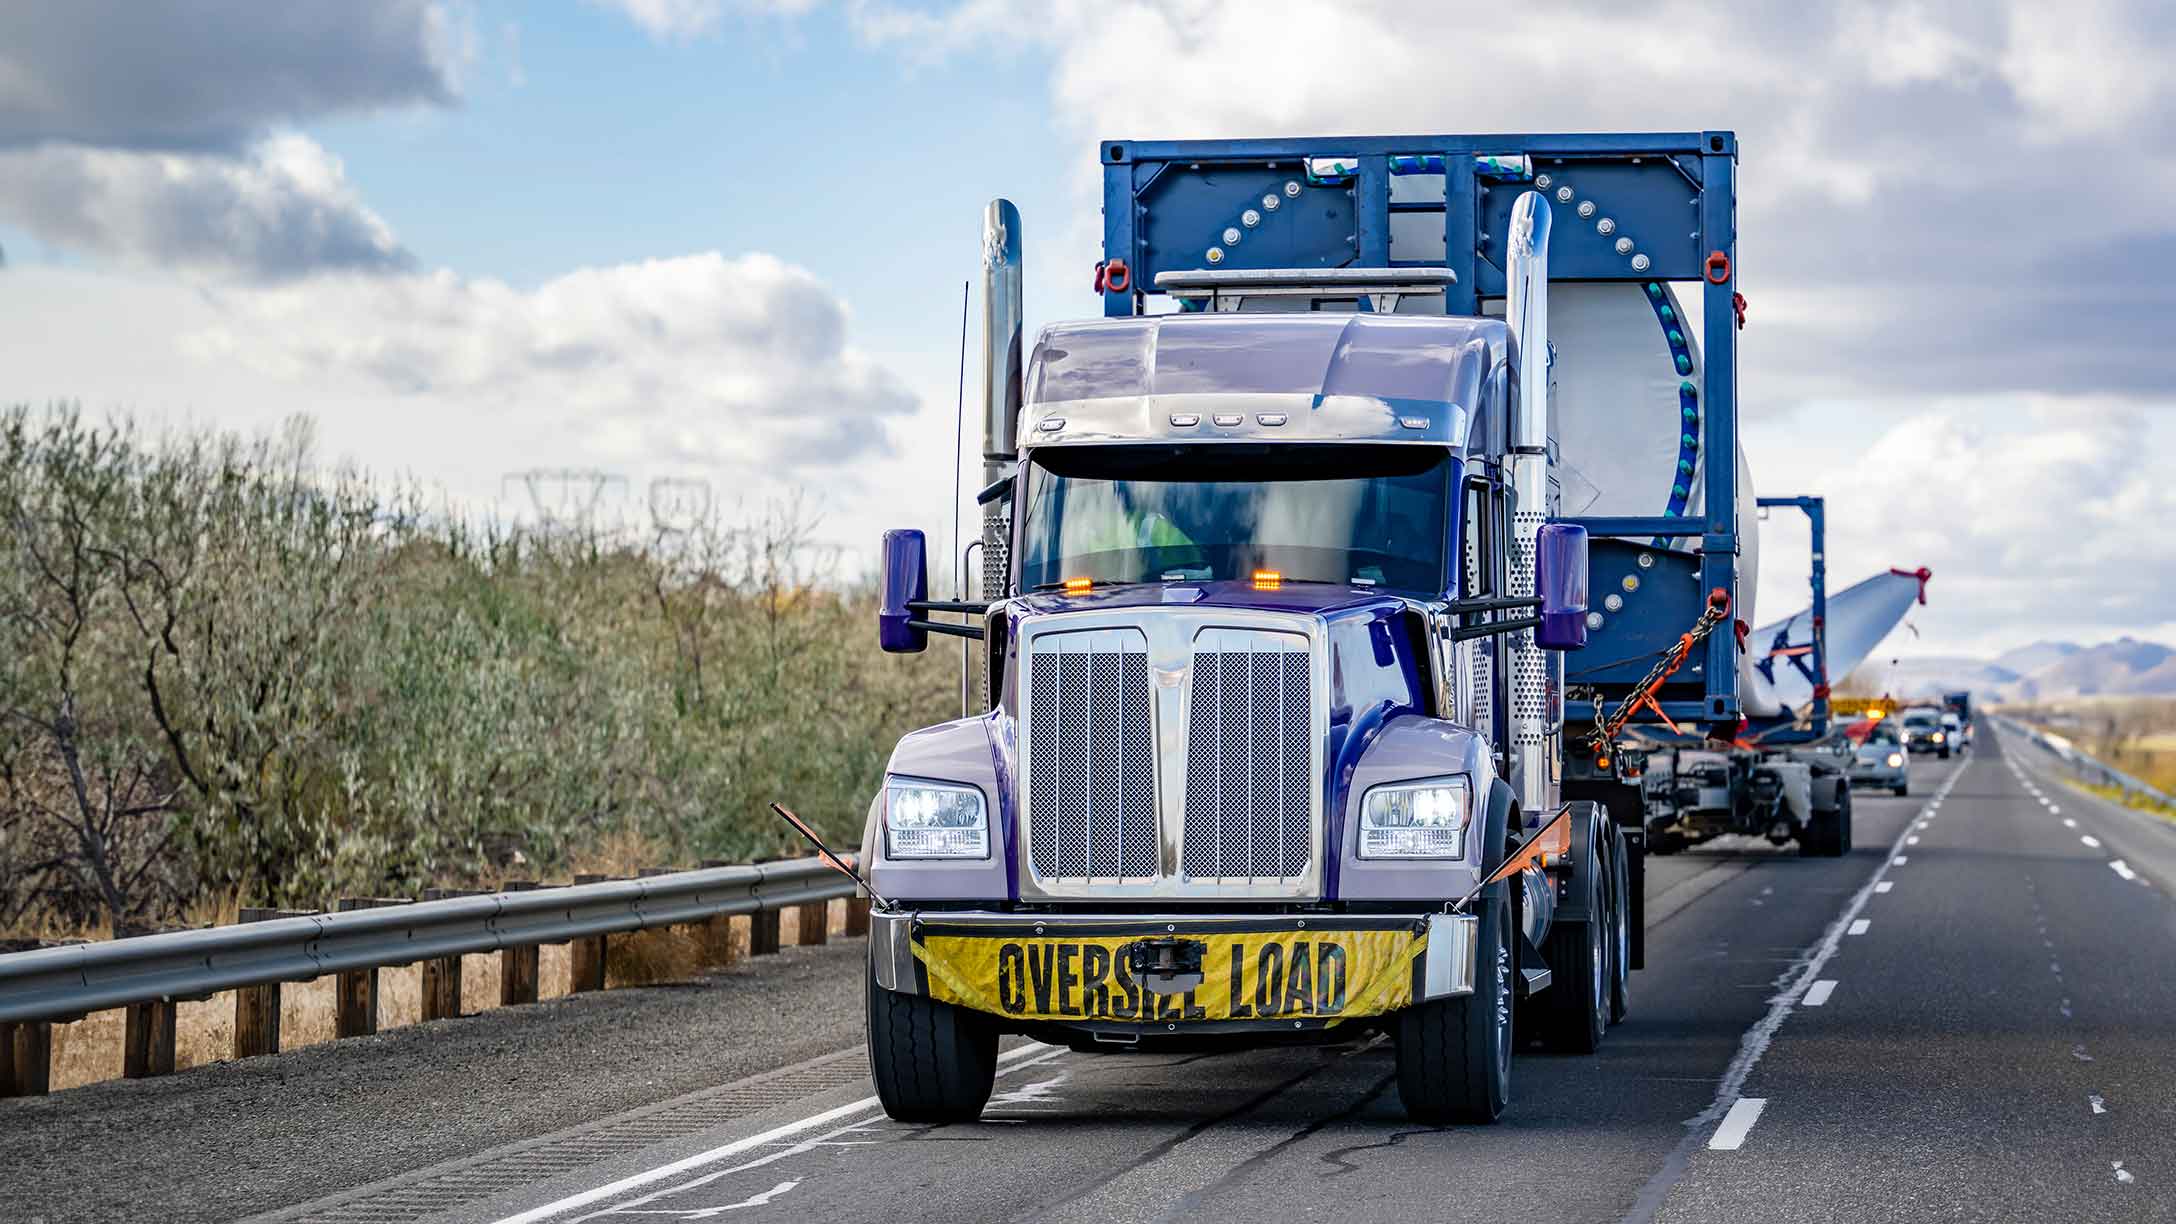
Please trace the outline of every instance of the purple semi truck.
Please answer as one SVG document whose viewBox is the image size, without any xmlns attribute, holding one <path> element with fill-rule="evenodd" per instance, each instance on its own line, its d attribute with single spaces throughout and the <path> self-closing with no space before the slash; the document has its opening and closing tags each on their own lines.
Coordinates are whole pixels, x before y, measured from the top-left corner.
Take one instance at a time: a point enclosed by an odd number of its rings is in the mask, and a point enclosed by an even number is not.
<svg viewBox="0 0 2176 1224">
<path fill-rule="evenodd" d="M 1597 801 L 1567 801 L 1565 656 L 1607 619 L 1587 606 L 1588 533 L 1557 518 L 1565 475 L 1551 415 L 1550 193 L 1525 157 L 1440 156 L 1469 194 L 1479 172 L 1502 196 L 1476 208 L 1494 236 L 1436 221 L 1493 262 L 1486 307 L 1462 313 L 1443 237 L 1429 259 L 1384 259 L 1367 212 L 1367 175 L 1326 157 L 1269 157 L 1238 141 L 1203 161 L 1170 160 L 1190 194 L 1161 201 L 1163 225 L 1184 226 L 1190 200 L 1237 201 L 1199 247 L 1144 276 L 1145 228 L 1095 270 L 1108 317 L 1049 325 L 1023 346 L 1018 213 L 997 200 L 986 215 L 981 599 L 931 600 L 922 533 L 886 533 L 880 637 L 887 651 L 922 651 L 932 631 L 979 643 L 962 717 L 908 734 L 893 751 L 861 845 L 873 897 L 867 1045 L 879 1096 L 894 1118 L 938 1122 L 975 1118 L 989 1098 L 1000 1037 L 1018 1033 L 1085 1051 L 1342 1042 L 1386 1032 L 1394 1042 L 1402 1103 L 1415 1120 L 1489 1122 L 1506 1107 L 1514 1047 L 1537 1038 L 1562 1051 L 1593 1052 L 1625 1010 L 1627 972 L 1637 966 L 1638 837 Z M 1678 579 L 1698 614 L 1708 575 L 1698 558 L 1642 543 Z M 1679 441 L 1675 375 L 1664 385 L 1671 462 Z M 1139 185 L 1154 179 L 1114 143 L 1105 154 Z M 1360 237 L 1349 246 L 1315 240 L 1338 226 Z M 1627 519 L 1643 536 L 1679 518 Z M 1624 301 L 1651 310 L 1635 276 Z"/>
</svg>

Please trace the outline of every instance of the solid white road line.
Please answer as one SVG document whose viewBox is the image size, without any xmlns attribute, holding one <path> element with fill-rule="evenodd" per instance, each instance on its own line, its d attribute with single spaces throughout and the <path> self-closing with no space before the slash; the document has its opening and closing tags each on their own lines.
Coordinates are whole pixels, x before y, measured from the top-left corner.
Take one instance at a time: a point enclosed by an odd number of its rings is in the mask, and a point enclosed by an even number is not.
<svg viewBox="0 0 2176 1224">
<path fill-rule="evenodd" d="M 881 1105 L 874 1095 L 675 1161 L 499 1220 L 495 1224 L 533 1224 L 635 1189 L 730 1157 L 736 1154 L 869 1111 Z M 997 1074 L 1002 1075 L 1055 1058 L 1066 1051 L 1032 1043 L 1000 1055 Z"/>
<path fill-rule="evenodd" d="M 2125 861 L 2119 859 L 2110 861 L 2109 867 L 2120 877 L 2127 881 L 2135 880 L 2139 878 L 2137 873 L 2127 865 Z"/>
<path fill-rule="evenodd" d="M 1738 1150 L 1767 1104 L 1767 1098 L 1739 1097 L 1730 1108 L 1708 1145 L 1711 1150 Z"/>
<path fill-rule="evenodd" d="M 1821 1006 L 1825 1004 L 1838 985 L 1838 981 L 1825 979 L 1814 982 L 1807 992 L 1803 1001 L 1806 1006 Z"/>
<path fill-rule="evenodd" d="M 1853 936 L 1863 935 L 1870 927 L 1870 920 L 1861 918 L 1852 922 L 1846 934 Z"/>
</svg>

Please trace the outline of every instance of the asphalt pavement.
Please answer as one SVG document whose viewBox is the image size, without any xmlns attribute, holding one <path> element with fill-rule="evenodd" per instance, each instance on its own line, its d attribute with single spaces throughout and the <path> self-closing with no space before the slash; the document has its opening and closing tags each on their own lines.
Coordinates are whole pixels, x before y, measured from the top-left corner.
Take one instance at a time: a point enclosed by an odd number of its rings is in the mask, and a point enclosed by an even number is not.
<svg viewBox="0 0 2176 1224">
<path fill-rule="evenodd" d="M 874 1108 L 859 1051 L 859 946 L 816 949 L 677 991 L 627 992 L 441 1025 L 405 1040 L 383 1038 L 0 1107 L 0 1218 L 393 1220 L 820 1219 L 828 1221 L 1464 1219 L 1513 1220 L 2107 1220 L 2176 1218 L 2176 910 L 2165 872 L 2176 863 L 2176 833 L 2071 792 L 2035 750 L 2009 758 L 1991 733 L 1963 760 L 1915 760 L 1912 798 L 1857 795 L 1856 851 L 1841 859 L 1808 859 L 1750 838 L 1649 861 L 1649 967 L 1634 976 L 1630 1017 L 1593 1057 L 1523 1054 L 1514 1065 L 1512 1105 L 1496 1126 L 1409 1126 L 1398 1109 L 1390 1051 L 1382 1043 L 1222 1055 L 1092 1054 L 1014 1042 L 983 1121 L 949 1128 L 894 1124 Z"/>
</svg>

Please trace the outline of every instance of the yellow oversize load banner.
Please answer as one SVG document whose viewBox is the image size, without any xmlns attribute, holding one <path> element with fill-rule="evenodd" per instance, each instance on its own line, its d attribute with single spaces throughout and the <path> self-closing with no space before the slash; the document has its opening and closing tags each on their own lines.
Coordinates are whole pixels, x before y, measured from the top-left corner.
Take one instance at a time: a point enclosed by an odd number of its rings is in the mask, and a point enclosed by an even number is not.
<svg viewBox="0 0 2176 1224">
<path fill-rule="evenodd" d="M 1399 929 L 1234 931 L 1146 935 L 1035 936 L 934 933 L 917 935 L 912 948 L 926 971 L 928 995 L 937 999 L 1014 1019 L 1167 1022 L 1307 1019 L 1327 1023 L 1396 1011 L 1413 1003 L 1417 962 L 1427 947 L 1424 931 L 1403 926 Z M 1168 995 L 1147 990 L 1131 968 L 1135 945 L 1176 943 L 1197 945 L 1202 981 L 1190 991 Z"/>
</svg>

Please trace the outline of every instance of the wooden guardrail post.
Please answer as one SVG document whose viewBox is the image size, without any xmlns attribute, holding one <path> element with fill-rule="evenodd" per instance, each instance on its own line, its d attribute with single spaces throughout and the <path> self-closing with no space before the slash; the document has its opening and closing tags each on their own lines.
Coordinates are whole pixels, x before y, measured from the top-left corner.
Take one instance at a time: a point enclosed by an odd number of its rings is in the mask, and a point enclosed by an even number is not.
<svg viewBox="0 0 2176 1224">
<path fill-rule="evenodd" d="M 602 934 L 573 940 L 570 947 L 570 994 L 602 990 L 605 986 L 606 952 L 606 937 Z M 604 874 L 584 873 L 575 875 L 574 883 L 578 885 L 603 882 L 607 878 Z"/>
<path fill-rule="evenodd" d="M 539 977 L 540 951 L 537 945 L 529 944 L 502 949 L 500 956 L 500 1006 L 536 1003 L 539 997 Z M 502 892 L 530 891 L 539 886 L 533 880 L 509 880 L 502 885 Z"/>
<path fill-rule="evenodd" d="M 272 982 L 259 985 L 242 987 L 236 990 L 233 1053 L 236 1059 L 278 1053 L 280 1045 L 281 983 Z M 242 907 L 237 920 L 243 924 L 286 917 L 289 912 L 271 907 Z"/>
<path fill-rule="evenodd" d="M 781 942 L 781 910 L 765 908 L 749 914 L 750 926 L 749 952 L 752 957 L 779 953 Z"/>
<path fill-rule="evenodd" d="M 798 944 L 802 946 L 824 945 L 828 943 L 830 903 L 828 899 L 803 903 L 797 907 L 796 927 Z"/>
<path fill-rule="evenodd" d="M 379 991 L 379 966 L 338 972 L 335 984 L 335 1035 L 337 1039 L 374 1035 L 378 1029 Z M 404 898 L 348 897 L 336 900 L 336 913 L 408 904 Z"/>
<path fill-rule="evenodd" d="M 456 954 L 422 961 L 420 970 L 421 1020 L 427 1022 L 435 1020 L 459 1018 L 462 1014 L 462 955 Z M 424 890 L 422 900 L 433 901 L 475 895 L 478 890 L 429 888 Z"/>
<path fill-rule="evenodd" d="M 125 1011 L 123 1064 L 122 1077 L 133 1079 L 171 1074 L 174 1070 L 176 1053 L 175 1000 L 166 998 L 129 1005 Z"/>
<path fill-rule="evenodd" d="M 854 895 L 847 898 L 843 929 L 843 934 L 850 936 L 868 936 L 870 928 L 870 900 L 866 896 Z"/>
<path fill-rule="evenodd" d="M 0 1073 L 0 1097 L 45 1095 L 50 1091 L 51 1025 L 44 1020 L 0 1024 Z"/>
<path fill-rule="evenodd" d="M 728 967 L 737 959 L 732 934 L 732 915 L 720 914 L 698 923 L 699 938 L 706 967 Z M 699 864 L 706 869 L 724 867 L 734 865 L 725 860 L 705 859 Z"/>
</svg>

